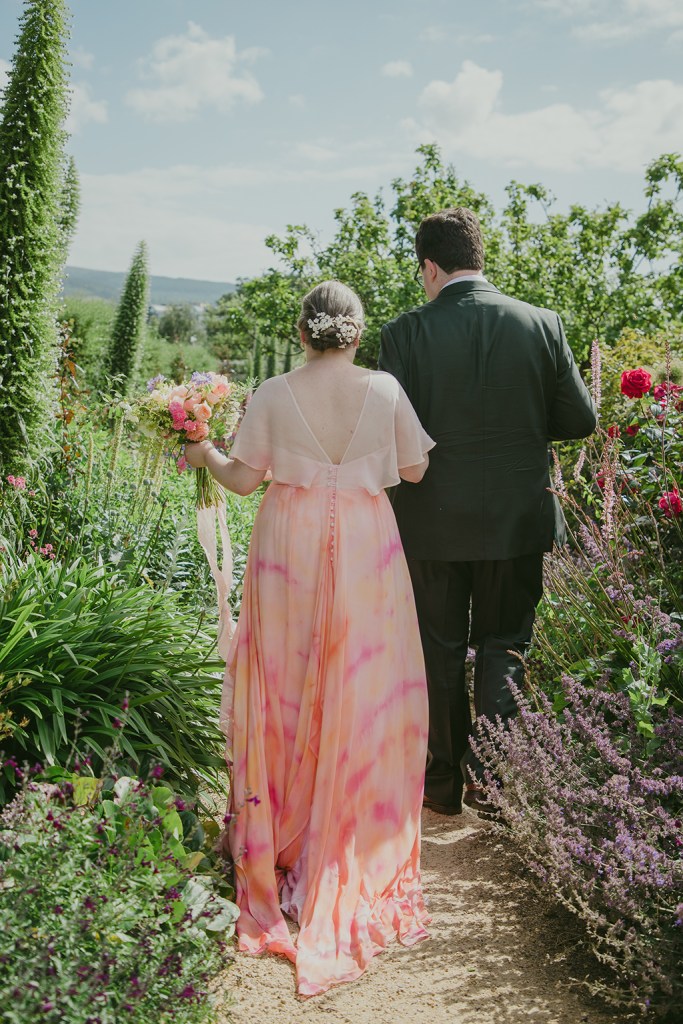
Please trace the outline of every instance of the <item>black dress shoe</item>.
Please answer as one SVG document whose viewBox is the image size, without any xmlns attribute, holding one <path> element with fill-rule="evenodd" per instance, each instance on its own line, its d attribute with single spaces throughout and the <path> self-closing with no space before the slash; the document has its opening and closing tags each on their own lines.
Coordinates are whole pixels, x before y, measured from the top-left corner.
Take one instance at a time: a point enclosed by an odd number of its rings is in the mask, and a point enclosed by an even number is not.
<svg viewBox="0 0 683 1024">
<path fill-rule="evenodd" d="M 448 816 L 454 816 L 462 813 L 462 805 L 445 805 L 433 802 L 432 800 L 425 795 L 422 803 L 423 807 L 436 813 Z"/>
<path fill-rule="evenodd" d="M 492 804 L 487 798 L 486 792 L 483 788 L 477 787 L 470 787 L 465 789 L 463 796 L 463 803 L 477 812 L 479 817 L 488 820 L 500 820 L 501 817 L 499 809 Z"/>
</svg>

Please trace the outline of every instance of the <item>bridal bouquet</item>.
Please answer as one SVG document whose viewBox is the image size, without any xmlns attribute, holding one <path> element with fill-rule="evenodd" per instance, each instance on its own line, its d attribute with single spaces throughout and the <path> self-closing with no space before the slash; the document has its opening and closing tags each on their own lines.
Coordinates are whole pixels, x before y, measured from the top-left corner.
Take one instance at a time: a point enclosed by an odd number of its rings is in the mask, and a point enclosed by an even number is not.
<svg viewBox="0 0 683 1024">
<path fill-rule="evenodd" d="M 129 415 L 157 447 L 168 447 L 175 458 L 179 471 L 187 467 L 184 456 L 184 443 L 210 439 L 221 448 L 227 447 L 234 434 L 248 390 L 246 386 L 231 381 L 225 376 L 210 372 L 195 372 L 187 382 L 176 384 L 160 375 L 151 379 L 147 385 L 147 393 L 134 400 Z M 196 471 L 198 509 L 219 506 L 223 501 L 222 490 L 205 468 Z"/>
<path fill-rule="evenodd" d="M 195 372 L 187 382 L 176 384 L 160 375 L 148 381 L 147 392 L 133 401 L 128 411 L 128 418 L 136 423 L 141 433 L 150 439 L 150 448 L 160 456 L 163 450 L 169 450 L 180 471 L 188 466 L 183 453 L 185 442 L 198 442 L 208 439 L 224 450 L 228 448 L 233 438 L 250 389 L 248 385 L 235 383 L 221 374 Z M 217 586 L 220 619 L 218 649 L 225 658 L 234 627 L 227 599 L 232 579 L 232 552 L 226 519 L 224 492 L 205 467 L 196 470 L 196 497 L 198 538 L 204 550 Z M 218 562 L 216 524 L 218 524 L 222 547 L 222 562 Z"/>
</svg>

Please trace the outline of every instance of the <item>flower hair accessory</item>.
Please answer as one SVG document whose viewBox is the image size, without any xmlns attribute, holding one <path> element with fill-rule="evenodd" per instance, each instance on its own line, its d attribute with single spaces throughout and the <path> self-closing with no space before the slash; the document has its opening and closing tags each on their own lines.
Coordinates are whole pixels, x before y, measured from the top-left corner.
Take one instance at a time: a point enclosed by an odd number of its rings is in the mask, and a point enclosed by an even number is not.
<svg viewBox="0 0 683 1024">
<path fill-rule="evenodd" d="M 337 315 L 333 317 L 321 311 L 314 318 L 307 321 L 311 330 L 312 338 L 317 339 L 327 334 L 331 331 L 337 335 L 339 347 L 345 347 L 353 343 L 358 333 L 358 326 L 354 320 L 347 316 Z"/>
</svg>

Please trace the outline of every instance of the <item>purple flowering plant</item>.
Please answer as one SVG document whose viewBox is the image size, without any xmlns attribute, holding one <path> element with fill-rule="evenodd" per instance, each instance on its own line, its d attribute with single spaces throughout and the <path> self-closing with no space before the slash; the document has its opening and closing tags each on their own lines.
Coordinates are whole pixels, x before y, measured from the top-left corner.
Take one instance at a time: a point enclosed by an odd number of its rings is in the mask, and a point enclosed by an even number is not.
<svg viewBox="0 0 683 1024">
<path fill-rule="evenodd" d="M 76 758 L 70 769 L 19 766 L 14 758 L 4 758 L 4 768 L 20 775 L 20 791 L 0 816 L 0 997 L 3 1006 L 12 1006 L 12 1020 L 51 1024 L 68 1020 L 70 1024 L 147 1024 L 151 1021 L 205 1024 L 215 1021 L 219 1003 L 210 993 L 212 977 L 224 967 L 226 944 L 234 930 L 237 908 L 223 893 L 232 893 L 211 857 L 199 821 L 170 788 L 151 775 L 146 779 L 117 775 L 112 761 L 107 774 L 98 780 L 90 772 L 87 758 Z"/>
<path fill-rule="evenodd" d="M 683 995 L 680 965 L 683 959 L 683 778 L 681 774 L 680 741 L 683 719 L 672 707 L 655 706 L 652 716 L 656 744 L 651 746 L 641 730 L 627 693 L 615 693 L 602 680 L 588 686 L 566 675 L 561 682 L 566 704 L 558 716 L 543 691 L 516 692 L 520 715 L 505 729 L 501 723 L 482 720 L 474 747 L 484 767 L 489 798 L 502 814 L 503 827 L 524 862 L 536 876 L 545 892 L 558 900 L 583 921 L 589 946 L 609 969 L 612 977 L 592 985 L 609 1002 L 674 1020 Z"/>
<path fill-rule="evenodd" d="M 683 949 L 683 789 L 681 745 L 683 730 L 683 536 L 675 502 L 658 500 L 662 493 L 677 494 L 683 473 L 682 410 L 672 401 L 657 404 L 645 395 L 630 397 L 636 386 L 627 373 L 627 390 L 610 404 L 610 415 L 590 441 L 555 457 L 553 489 L 562 504 L 568 524 L 569 543 L 546 558 L 544 596 L 537 619 L 534 644 L 527 664 L 526 691 L 516 693 L 520 714 L 508 727 L 481 719 L 475 746 L 485 768 L 487 789 L 522 860 L 538 878 L 545 892 L 563 903 L 584 922 L 588 944 L 613 975 L 596 986 L 610 1002 L 674 1019 L 683 993 L 679 970 Z M 603 399 L 600 352 L 594 345 L 591 371 L 593 394 L 599 413 Z M 668 349 L 658 396 L 679 396 L 670 386 L 672 369 Z M 621 403 L 629 406 L 622 422 L 614 417 Z M 605 386 L 619 391 L 620 375 Z M 650 374 L 638 373 L 641 392 Z"/>
</svg>

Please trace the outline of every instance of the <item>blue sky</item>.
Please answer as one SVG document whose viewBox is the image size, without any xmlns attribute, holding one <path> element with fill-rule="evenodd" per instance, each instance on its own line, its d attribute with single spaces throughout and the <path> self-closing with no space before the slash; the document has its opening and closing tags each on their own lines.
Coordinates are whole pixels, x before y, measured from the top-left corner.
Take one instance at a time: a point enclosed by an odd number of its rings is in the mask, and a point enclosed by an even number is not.
<svg viewBox="0 0 683 1024">
<path fill-rule="evenodd" d="M 307 223 L 324 241 L 332 237 L 334 208 L 346 205 L 353 191 L 375 192 L 416 166 L 415 146 L 434 139 L 460 174 L 501 204 L 509 180 L 542 181 L 556 194 L 558 210 L 576 201 L 593 206 L 617 199 L 630 208 L 641 208 L 643 169 L 661 151 L 683 151 L 683 0 L 430 0 L 364 0 L 239 3 L 223 0 L 72 0 L 72 100 L 70 152 L 75 156 L 82 181 L 83 207 L 69 262 L 98 269 L 125 269 L 138 239 L 149 242 L 153 273 L 228 281 L 257 274 L 274 262 L 263 240 L 289 223 Z M 22 0 L 0 0 L 0 83 L 11 58 Z"/>
</svg>

